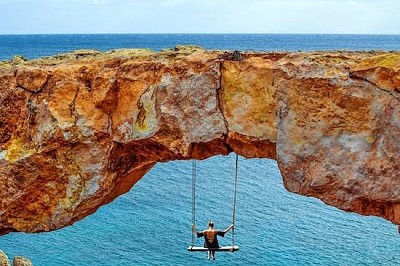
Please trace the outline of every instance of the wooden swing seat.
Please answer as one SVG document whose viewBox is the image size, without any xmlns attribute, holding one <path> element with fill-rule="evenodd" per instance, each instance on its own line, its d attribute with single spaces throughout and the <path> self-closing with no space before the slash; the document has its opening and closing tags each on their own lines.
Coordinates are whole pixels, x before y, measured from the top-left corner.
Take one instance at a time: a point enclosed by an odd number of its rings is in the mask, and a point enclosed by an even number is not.
<svg viewBox="0 0 400 266">
<path fill-rule="evenodd" d="M 234 252 L 239 250 L 239 246 L 235 246 L 237 245 L 233 246 L 222 246 L 218 248 L 210 248 L 202 247 L 190 246 L 188 247 L 188 251 L 194 252 L 197 251 L 202 251 L 200 252 L 207 251 L 215 251 Z"/>
</svg>

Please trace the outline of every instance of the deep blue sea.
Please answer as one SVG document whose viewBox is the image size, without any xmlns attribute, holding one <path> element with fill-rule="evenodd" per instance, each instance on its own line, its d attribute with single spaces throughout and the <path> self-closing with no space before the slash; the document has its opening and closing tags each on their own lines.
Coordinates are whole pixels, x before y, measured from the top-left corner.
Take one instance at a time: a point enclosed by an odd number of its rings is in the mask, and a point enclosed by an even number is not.
<svg viewBox="0 0 400 266">
<path fill-rule="evenodd" d="M 35 234 L 13 233 L 0 237 L 0 246 L 9 256 L 22 255 L 31 258 L 35 265 L 77 265 L 81 266 L 98 265 L 234 265 L 398 265 L 400 261 L 400 237 L 397 232 L 397 227 L 385 220 L 375 217 L 367 217 L 341 211 L 326 205 L 314 198 L 308 198 L 287 192 L 283 186 L 281 176 L 275 161 L 263 159 L 247 159 L 240 157 L 236 218 L 235 244 L 240 245 L 240 251 L 233 253 L 218 253 L 216 262 L 207 261 L 205 253 L 190 253 L 186 249 L 191 243 L 191 161 L 177 161 L 158 164 L 127 193 L 83 220 L 69 227 L 54 232 Z M 33 58 L 80 49 L 97 49 L 102 51 L 119 48 L 149 48 L 157 50 L 172 47 L 178 44 L 194 44 L 213 49 L 255 50 L 259 51 L 306 50 L 400 50 L 400 35 L 301 35 L 237 34 L 233 35 L 213 34 L 205 35 L 171 34 L 105 35 L 0 35 L 0 60 L 9 60 L 15 55 Z M 232 208 L 232 178 L 234 174 L 234 154 L 228 156 L 217 156 L 198 162 L 196 221 L 199 228 L 205 227 L 208 220 L 212 218 L 217 228 L 223 229 L 231 224 Z M 220 245 L 231 244 L 231 233 L 220 239 Z M 197 239 L 197 245 L 202 245 L 202 241 Z"/>
</svg>

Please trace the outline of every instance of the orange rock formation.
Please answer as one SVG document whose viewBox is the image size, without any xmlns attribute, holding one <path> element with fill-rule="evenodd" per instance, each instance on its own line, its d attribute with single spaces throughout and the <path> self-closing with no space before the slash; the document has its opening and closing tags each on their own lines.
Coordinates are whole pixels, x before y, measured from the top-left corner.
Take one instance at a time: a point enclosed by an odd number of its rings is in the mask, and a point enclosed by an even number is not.
<svg viewBox="0 0 400 266">
<path fill-rule="evenodd" d="M 156 163 L 179 159 L 203 159 L 218 154 L 227 154 L 233 151 L 248 158 L 255 157 L 276 159 L 283 176 L 285 185 L 289 191 L 318 198 L 326 203 L 348 211 L 383 217 L 400 225 L 400 143 L 400 54 L 393 52 L 356 52 L 238 53 L 218 51 L 206 51 L 196 47 L 179 47 L 175 49 L 157 53 L 149 50 L 120 50 L 104 53 L 93 51 L 79 51 L 59 56 L 28 61 L 16 57 L 12 62 L 0 62 L 0 234 L 12 231 L 37 232 L 58 229 L 83 218 L 127 191 Z"/>
</svg>

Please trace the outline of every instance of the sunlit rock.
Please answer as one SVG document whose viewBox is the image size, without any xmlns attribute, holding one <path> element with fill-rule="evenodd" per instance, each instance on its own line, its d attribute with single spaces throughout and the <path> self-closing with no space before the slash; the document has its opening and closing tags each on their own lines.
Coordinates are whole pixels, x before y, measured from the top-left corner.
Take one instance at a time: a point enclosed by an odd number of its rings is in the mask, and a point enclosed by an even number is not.
<svg viewBox="0 0 400 266">
<path fill-rule="evenodd" d="M 83 218 L 127 191 L 156 163 L 180 159 L 204 159 L 217 154 L 227 154 L 233 151 L 248 158 L 276 158 L 287 190 L 304 195 L 316 197 L 333 206 L 366 215 L 377 215 L 400 225 L 400 181 L 399 170 L 400 109 L 399 105 L 400 79 L 400 53 L 369 52 L 245 53 L 202 50 L 198 47 L 178 47 L 157 53 L 149 50 L 118 50 L 110 52 L 83 51 L 28 61 L 22 60 L 0 63 L 0 234 L 14 231 L 35 232 L 48 231 L 61 228 Z"/>
</svg>

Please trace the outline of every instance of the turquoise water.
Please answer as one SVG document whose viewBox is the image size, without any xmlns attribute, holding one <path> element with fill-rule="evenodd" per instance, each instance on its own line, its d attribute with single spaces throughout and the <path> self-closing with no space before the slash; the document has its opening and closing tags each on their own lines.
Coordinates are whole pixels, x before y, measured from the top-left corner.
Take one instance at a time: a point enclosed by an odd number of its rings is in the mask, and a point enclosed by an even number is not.
<svg viewBox="0 0 400 266">
<path fill-rule="evenodd" d="M 400 237 L 397 233 L 397 228 L 389 222 L 377 217 L 367 217 L 341 211 L 323 204 L 319 200 L 290 193 L 284 189 L 276 162 L 264 159 L 247 159 L 240 157 L 239 164 L 238 199 L 235 244 L 240 245 L 240 251 L 233 253 L 218 253 L 216 262 L 207 262 L 205 253 L 189 253 L 186 249 L 191 243 L 191 161 L 177 161 L 158 164 L 126 194 L 121 196 L 110 204 L 99 209 L 95 214 L 66 228 L 54 232 L 35 234 L 13 233 L 0 237 L 0 248 L 10 256 L 23 255 L 31 258 L 36 265 L 207 265 L 211 264 L 227 265 L 397 265 L 400 260 Z M 343 36 L 329 35 L 325 37 L 318 35 L 273 35 L 228 35 L 175 35 L 143 35 L 149 39 L 148 48 L 163 49 L 164 40 L 169 38 L 168 47 L 183 38 L 187 42 L 195 40 L 203 46 L 234 45 L 247 49 L 274 50 L 276 43 L 284 43 L 292 50 L 305 50 L 320 41 L 322 47 L 337 49 L 346 45 L 348 49 L 389 49 L 400 50 L 399 36 Z M 197 211 L 196 223 L 199 228 L 205 227 L 208 220 L 212 219 L 217 227 L 223 229 L 231 223 L 232 179 L 234 172 L 234 154 L 228 156 L 217 156 L 198 162 Z M 104 49 L 122 47 L 134 39 L 136 35 L 120 35 L 106 43 L 105 35 L 83 36 L 63 35 L 42 36 L 30 35 L 30 42 L 26 43 L 21 36 L 0 36 L 1 59 L 11 58 L 13 53 L 31 57 L 68 49 L 68 45 L 74 49 L 78 47 Z M 231 244 L 231 233 L 220 240 L 221 245 Z M 42 38 L 54 40 L 42 44 Z M 66 43 L 64 38 L 70 38 L 72 43 Z M 198 245 L 202 245 L 202 240 L 197 240 Z M 126 41 L 118 43 L 119 39 Z M 146 46 L 141 43 L 136 46 Z"/>
<path fill-rule="evenodd" d="M 328 206 L 315 199 L 302 197 L 285 191 L 275 162 L 271 160 L 240 158 L 239 167 L 237 222 L 235 241 L 240 247 L 240 251 L 235 253 L 217 253 L 217 263 L 221 265 L 396 265 L 400 258 L 400 240 L 395 227 L 385 220 L 374 217 L 366 217 L 344 212 Z M 189 253 L 186 249 L 191 243 L 190 225 L 191 221 L 191 163 L 187 161 L 177 161 L 168 163 L 159 164 L 146 175 L 130 192 L 120 197 L 112 203 L 99 209 L 95 214 L 67 228 L 53 232 L 40 234 L 13 233 L 0 238 L 0 248 L 11 255 L 22 254 L 32 258 L 37 265 L 199 265 L 208 263 L 205 253 Z M 227 157 L 217 156 L 198 163 L 197 210 L 197 227 L 203 227 L 209 219 L 213 219 L 217 227 L 224 228 L 230 224 L 234 156 Z M 220 240 L 221 244 L 231 244 L 231 234 Z M 214 188 L 211 193 L 206 188 L 210 186 Z M 201 245 L 201 239 L 196 244 Z"/>
</svg>

